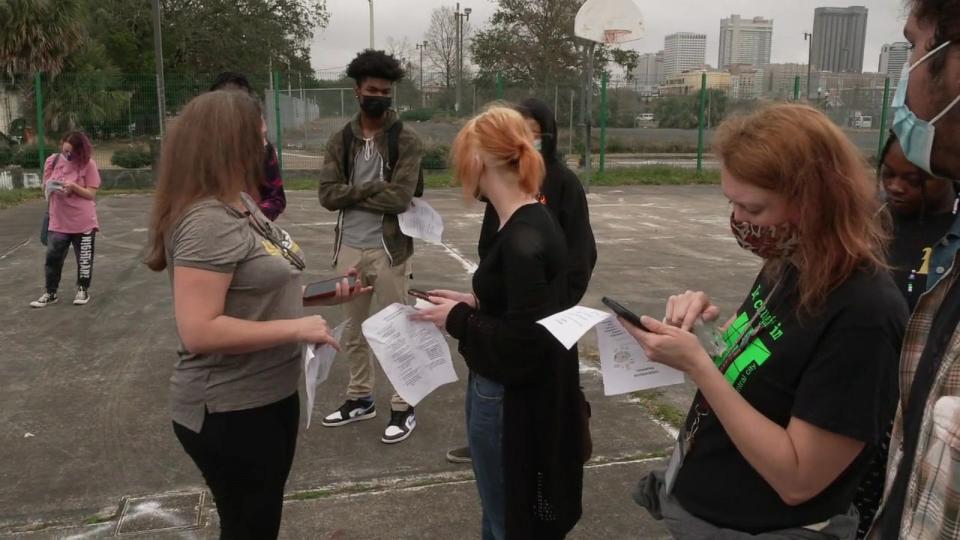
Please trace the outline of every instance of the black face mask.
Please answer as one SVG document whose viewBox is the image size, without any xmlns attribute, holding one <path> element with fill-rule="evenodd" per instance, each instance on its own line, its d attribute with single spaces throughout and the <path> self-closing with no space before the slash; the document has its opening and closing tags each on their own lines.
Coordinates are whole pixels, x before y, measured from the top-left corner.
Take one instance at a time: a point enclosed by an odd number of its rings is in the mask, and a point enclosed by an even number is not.
<svg viewBox="0 0 960 540">
<path fill-rule="evenodd" d="M 392 98 L 384 96 L 376 96 L 362 95 L 360 98 L 360 107 L 367 116 L 374 119 L 381 118 L 392 105 Z"/>
</svg>

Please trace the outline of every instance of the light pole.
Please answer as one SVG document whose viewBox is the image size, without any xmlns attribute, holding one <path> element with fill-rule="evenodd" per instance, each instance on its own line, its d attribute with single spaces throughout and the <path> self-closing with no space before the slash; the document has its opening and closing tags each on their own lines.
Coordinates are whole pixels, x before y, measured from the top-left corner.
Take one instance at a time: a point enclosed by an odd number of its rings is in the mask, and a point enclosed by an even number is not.
<svg viewBox="0 0 960 540">
<path fill-rule="evenodd" d="M 808 77 L 807 86 L 807 90 L 806 101 L 810 102 L 809 101 L 811 92 L 811 77 L 812 55 L 812 46 L 813 42 L 812 39 L 813 35 L 812 33 L 804 32 L 804 37 L 805 41 L 808 41 L 808 56 L 807 79 Z"/>
<path fill-rule="evenodd" d="M 374 7 L 373 0 L 368 0 L 369 4 L 369 14 L 370 32 L 369 30 L 370 49 L 375 49 L 374 32 Z"/>
<path fill-rule="evenodd" d="M 455 110 L 459 113 L 461 111 L 462 99 L 463 71 L 463 22 L 469 20 L 469 16 L 473 9 L 467 7 L 460 11 L 459 1 L 456 6 L 456 10 L 454 14 L 457 32 L 458 50 L 458 81 L 457 85 Z"/>
<path fill-rule="evenodd" d="M 424 52 L 428 45 L 428 41 L 425 40 L 421 43 L 416 44 L 416 48 L 419 50 L 420 56 L 420 81 L 421 103 L 421 108 L 426 108 L 426 96 L 424 90 L 424 81 L 423 58 Z"/>
<path fill-rule="evenodd" d="M 154 45 L 157 91 L 158 114 L 159 124 L 159 134 L 162 142 L 164 135 L 165 107 L 165 86 L 163 70 L 163 58 L 161 28 L 161 11 L 159 0 L 153 0 L 152 4 L 154 37 Z"/>
</svg>

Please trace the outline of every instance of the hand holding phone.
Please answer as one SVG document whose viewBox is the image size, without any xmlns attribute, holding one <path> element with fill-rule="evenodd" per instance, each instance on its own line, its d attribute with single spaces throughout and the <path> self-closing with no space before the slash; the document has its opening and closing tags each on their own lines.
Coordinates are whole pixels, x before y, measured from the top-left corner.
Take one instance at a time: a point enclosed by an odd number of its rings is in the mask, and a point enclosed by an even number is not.
<svg viewBox="0 0 960 540">
<path fill-rule="evenodd" d="M 408 294 L 413 297 L 430 303 L 430 296 L 427 292 L 417 289 L 412 288 L 408 290 Z"/>
<path fill-rule="evenodd" d="M 643 325 L 639 317 L 631 311 L 619 303 L 607 297 L 603 297 L 601 301 L 617 315 L 636 327 L 645 332 L 650 332 L 650 330 Z"/>
<path fill-rule="evenodd" d="M 351 291 L 357 287 L 357 280 L 355 275 L 348 275 L 315 282 L 306 286 L 303 295 L 303 300 L 308 301 L 332 298 L 336 295 L 337 285 L 346 279 Z"/>
</svg>

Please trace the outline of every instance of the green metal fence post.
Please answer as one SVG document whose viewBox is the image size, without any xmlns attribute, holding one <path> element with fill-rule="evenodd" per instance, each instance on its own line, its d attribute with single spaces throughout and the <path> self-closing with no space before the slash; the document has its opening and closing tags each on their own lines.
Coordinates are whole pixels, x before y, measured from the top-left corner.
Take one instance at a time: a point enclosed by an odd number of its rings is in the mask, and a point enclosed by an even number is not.
<svg viewBox="0 0 960 540">
<path fill-rule="evenodd" d="M 702 179 L 703 167 L 704 139 L 705 116 L 707 85 L 707 76 L 705 71 L 702 76 L 699 111 L 698 141 L 697 160 L 697 177 Z"/>
<path fill-rule="evenodd" d="M 45 161 L 45 141 L 44 118 L 43 109 L 44 109 L 42 89 L 42 74 L 38 71 L 35 75 L 35 96 L 37 127 L 37 138 L 39 165 L 42 174 Z"/>
<path fill-rule="evenodd" d="M 889 101 L 891 86 L 891 80 L 888 76 L 885 81 L 883 99 L 881 113 L 879 142 L 877 156 L 878 160 L 880 159 L 886 142 Z"/>
<path fill-rule="evenodd" d="M 279 71 L 273 71 L 273 82 L 275 109 L 276 137 L 276 142 L 275 146 L 278 157 L 278 164 L 282 173 L 283 170 L 283 165 L 282 136 L 280 98 L 280 75 Z"/>
<path fill-rule="evenodd" d="M 794 91 L 794 101 L 799 101 L 800 97 L 800 91 L 801 79 L 799 75 L 798 74 L 795 78 Z"/>
<path fill-rule="evenodd" d="M 608 112 L 607 93 L 608 80 L 609 76 L 608 73 L 604 72 L 601 77 L 600 114 L 600 148 L 599 167 L 598 172 L 603 175 L 605 168 L 606 141 L 607 131 Z"/>
<path fill-rule="evenodd" d="M 502 73 L 498 72 L 496 78 L 496 95 L 498 100 L 504 100 L 504 82 L 503 78 Z"/>
</svg>

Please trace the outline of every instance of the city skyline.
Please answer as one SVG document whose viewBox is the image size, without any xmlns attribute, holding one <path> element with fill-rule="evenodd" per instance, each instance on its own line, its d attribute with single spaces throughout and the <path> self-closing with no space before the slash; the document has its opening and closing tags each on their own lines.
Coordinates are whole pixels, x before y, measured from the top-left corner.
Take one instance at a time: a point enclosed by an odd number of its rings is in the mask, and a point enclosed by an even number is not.
<svg viewBox="0 0 960 540">
<path fill-rule="evenodd" d="M 643 9 L 647 33 L 642 40 L 626 44 L 623 48 L 643 53 L 655 53 L 662 49 L 665 36 L 677 32 L 705 33 L 707 37 L 707 63 L 714 64 L 719 56 L 719 26 L 721 19 L 737 13 L 745 17 L 759 16 L 776 21 L 773 37 L 771 63 L 807 63 L 807 44 L 803 39 L 803 32 L 812 32 L 816 7 L 847 7 L 853 5 L 864 5 L 870 12 L 866 36 L 864 68 L 873 71 L 884 44 L 903 40 L 902 29 L 905 18 L 903 2 L 889 0 L 772 2 L 757 0 L 734 0 L 704 3 L 697 0 L 674 0 L 670 3 L 645 5 Z M 317 71 L 342 69 L 360 50 L 368 45 L 368 2 L 360 0 L 327 0 L 332 15 L 329 27 L 316 36 L 312 45 L 312 64 Z M 411 44 L 421 39 L 428 26 L 431 10 L 445 5 L 453 8 L 457 2 L 441 0 L 375 0 L 377 46 L 384 49 L 388 36 L 398 40 L 407 37 Z M 473 9 L 470 21 L 475 28 L 483 27 L 496 10 L 496 3 L 491 0 L 467 0 L 460 3 Z"/>
</svg>

